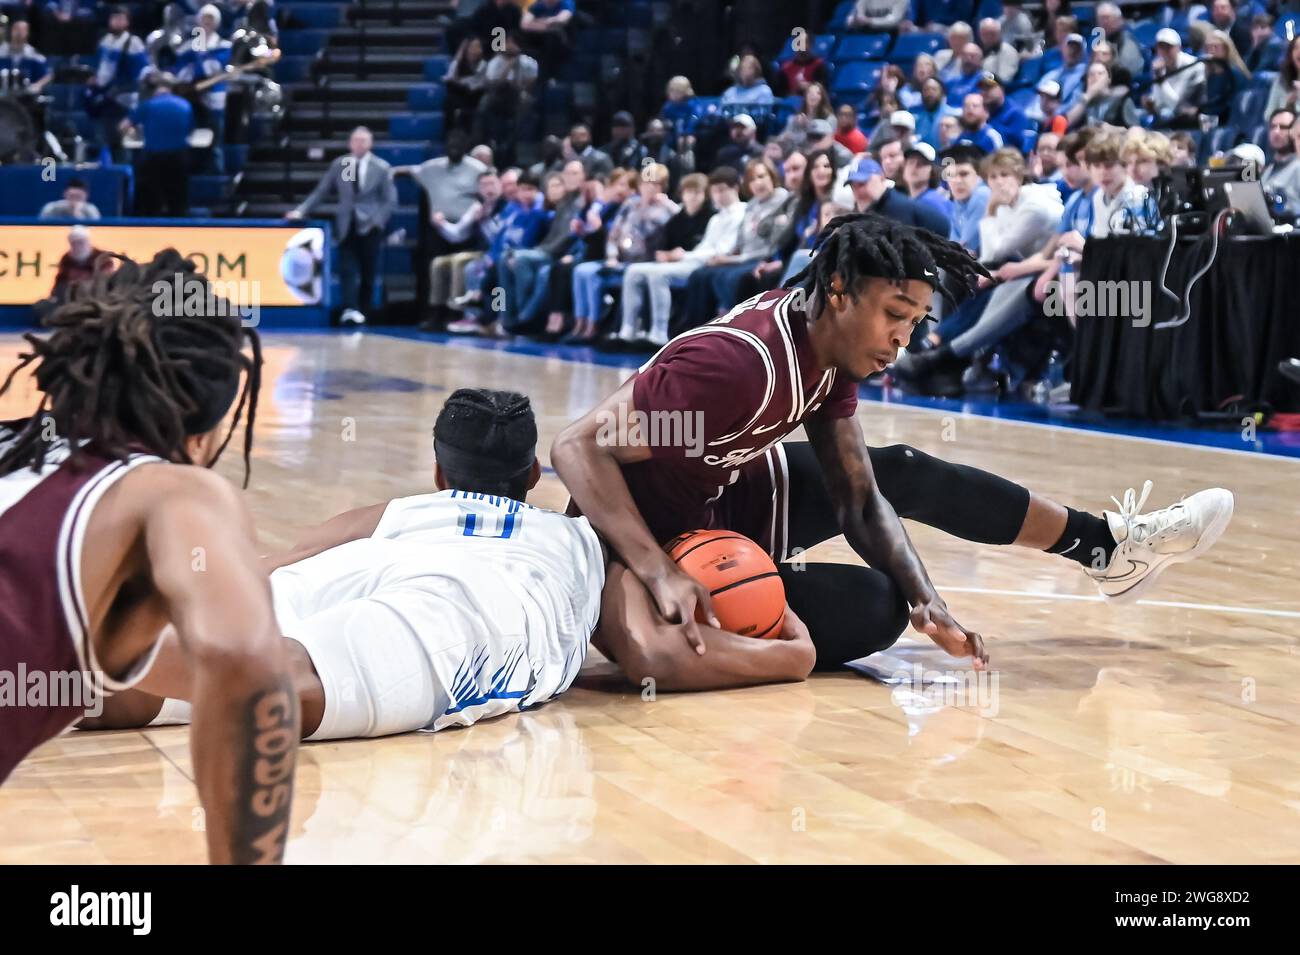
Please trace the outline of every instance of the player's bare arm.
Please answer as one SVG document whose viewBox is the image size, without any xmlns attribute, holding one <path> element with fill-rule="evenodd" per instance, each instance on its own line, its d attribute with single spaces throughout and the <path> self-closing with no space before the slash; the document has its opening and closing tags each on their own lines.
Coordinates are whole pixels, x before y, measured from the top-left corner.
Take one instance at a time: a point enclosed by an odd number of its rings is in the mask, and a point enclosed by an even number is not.
<svg viewBox="0 0 1300 955">
<path fill-rule="evenodd" d="M 193 718 L 192 741 L 196 785 L 204 808 L 210 859 L 215 863 L 264 863 L 282 860 L 287 835 L 299 730 L 298 700 L 288 674 L 288 660 L 273 615 L 268 581 L 258 562 L 251 519 L 234 488 L 221 478 L 197 467 L 169 474 L 171 466 L 143 468 L 141 492 L 150 501 L 140 534 L 154 585 L 164 602 L 193 676 Z M 203 554 L 202 570 L 196 570 L 195 553 Z"/>
<path fill-rule="evenodd" d="M 828 488 L 837 508 L 840 524 L 850 545 L 867 563 L 893 576 L 912 608 L 912 625 L 954 656 L 973 656 L 976 668 L 982 668 L 988 660 L 980 634 L 962 627 L 950 615 L 944 601 L 937 593 L 898 516 L 876 487 L 861 428 L 854 418 L 828 419 L 816 415 L 804 422 L 808 437 L 826 478 Z"/>
<path fill-rule="evenodd" d="M 339 514 L 303 533 L 292 547 L 283 553 L 266 555 L 262 559 L 262 566 L 265 573 L 269 573 L 279 568 L 311 557 L 342 544 L 372 536 L 389 503 L 385 501 Z"/>
<path fill-rule="evenodd" d="M 646 586 L 623 565 L 614 561 L 609 565 L 602 595 L 601 621 L 591 643 L 616 662 L 631 683 L 667 691 L 699 691 L 805 680 L 817 660 L 809 632 L 802 622 L 788 606 L 782 630 L 777 639 L 758 639 L 740 636 L 712 627 L 699 624 L 698 630 L 708 650 L 703 656 L 694 652 L 682 637 L 683 625 L 666 622 L 659 614 Z"/>
<path fill-rule="evenodd" d="M 706 644 L 695 620 L 698 607 L 715 627 L 708 591 L 678 568 L 656 542 L 632 498 L 619 466 L 648 460 L 651 452 L 648 446 L 627 442 L 608 442 L 601 439 L 611 421 L 619 422 L 618 435 L 632 435 L 635 431 L 624 426 L 633 412 L 633 381 L 629 380 L 582 418 L 562 431 L 551 448 L 551 463 L 579 509 L 632 573 L 646 585 L 665 621 L 683 625 L 683 633 L 699 654 L 705 652 Z"/>
</svg>

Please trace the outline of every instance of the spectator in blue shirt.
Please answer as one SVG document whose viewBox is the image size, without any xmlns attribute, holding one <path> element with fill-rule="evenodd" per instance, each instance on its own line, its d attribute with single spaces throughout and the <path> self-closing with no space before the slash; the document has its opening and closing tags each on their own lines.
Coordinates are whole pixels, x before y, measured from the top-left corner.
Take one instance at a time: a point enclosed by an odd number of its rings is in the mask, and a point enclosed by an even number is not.
<svg viewBox="0 0 1300 955">
<path fill-rule="evenodd" d="M 185 46 L 177 61 L 177 77 L 184 82 L 199 84 L 222 76 L 230 62 L 231 44 L 220 36 L 221 12 L 214 4 L 205 4 L 199 12 L 199 29 Z M 199 94 L 203 110 L 200 125 L 211 130 L 213 134 L 212 147 L 206 158 L 206 164 L 213 174 L 224 174 L 224 160 L 221 148 L 225 140 L 225 121 L 227 86 L 225 80 L 218 80 Z"/>
<path fill-rule="evenodd" d="M 994 129 L 988 125 L 988 113 L 982 93 L 972 92 L 966 96 L 962 106 L 962 113 L 960 119 L 962 130 L 954 144 L 969 144 L 979 149 L 986 154 L 991 154 L 1004 145 L 1001 135 Z"/>
<path fill-rule="evenodd" d="M 1060 46 L 1062 57 L 1062 65 L 1044 74 L 1043 80 L 1055 81 L 1059 87 L 1060 110 L 1064 112 L 1074 105 L 1083 92 L 1087 66 L 1084 56 L 1084 40 L 1081 34 L 1071 33 L 1062 39 Z"/>
<path fill-rule="evenodd" d="M 153 94 L 140 103 L 123 125 L 137 128 L 143 137 L 143 146 L 136 161 L 137 214 L 144 216 L 166 215 L 176 217 L 183 216 L 187 212 L 190 156 L 188 138 L 194 127 L 193 109 L 188 101 L 174 94 L 175 79 L 169 74 L 155 74 L 152 81 Z"/>
<path fill-rule="evenodd" d="M 916 119 L 915 130 L 915 139 L 929 144 L 933 147 L 939 147 L 939 122 L 943 116 L 952 113 L 946 102 L 947 91 L 942 81 L 937 76 L 926 79 L 921 85 L 921 103 L 910 110 Z"/>
<path fill-rule="evenodd" d="M 8 41 L 0 45 L 0 70 L 10 71 L 17 70 L 21 78 L 21 83 L 34 93 L 38 93 L 53 79 L 53 73 L 49 69 L 46 58 L 29 43 L 30 27 L 26 21 L 19 20 L 12 23 Z"/>
<path fill-rule="evenodd" d="M 986 72 L 979 82 L 978 88 L 981 93 L 988 118 L 988 125 L 1000 135 L 1005 145 L 1024 152 L 1025 138 L 1031 127 L 1031 123 L 1024 113 L 1005 97 L 1005 91 L 996 76 Z"/>
<path fill-rule="evenodd" d="M 948 193 L 940 187 L 940 168 L 936 162 L 936 153 L 931 145 L 919 141 L 905 151 L 902 175 L 903 183 L 910 198 L 919 203 L 930 205 L 942 214 L 951 226 L 952 202 Z"/>
<path fill-rule="evenodd" d="M 138 105 L 138 84 L 140 76 L 149 62 L 143 41 L 130 33 L 129 11 L 121 6 L 110 9 L 107 34 L 100 39 L 93 65 L 94 74 L 87 83 L 88 112 L 98 117 L 104 147 L 108 148 L 115 162 L 122 160 L 119 124 Z"/>
<path fill-rule="evenodd" d="M 698 115 L 698 108 L 695 102 L 695 95 L 690 79 L 684 76 L 674 76 L 668 82 L 666 88 L 666 100 L 658 115 L 669 129 L 669 144 L 677 146 L 681 137 L 688 136 L 693 133 Z"/>
<path fill-rule="evenodd" d="M 969 93 L 976 92 L 979 81 L 983 74 L 983 52 L 977 43 L 968 43 L 963 50 L 960 68 L 956 76 L 946 80 L 949 105 L 957 106 L 961 105 Z"/>
<path fill-rule="evenodd" d="M 533 54 L 545 74 L 552 75 L 567 61 L 570 53 L 569 27 L 575 13 L 574 0 L 536 0 L 528 6 L 523 14 L 520 27 L 527 51 Z"/>
<path fill-rule="evenodd" d="M 959 243 L 976 256 L 980 254 L 979 224 L 986 212 L 990 193 L 979 172 L 982 154 L 971 146 L 954 146 L 942 153 L 942 165 L 946 185 L 952 200 L 949 239 Z"/>
<path fill-rule="evenodd" d="M 776 99 L 768 84 L 764 81 L 762 67 L 757 57 L 748 53 L 740 61 L 737 71 L 737 82 L 723 93 L 720 102 L 722 106 L 740 106 L 771 105 Z"/>
</svg>

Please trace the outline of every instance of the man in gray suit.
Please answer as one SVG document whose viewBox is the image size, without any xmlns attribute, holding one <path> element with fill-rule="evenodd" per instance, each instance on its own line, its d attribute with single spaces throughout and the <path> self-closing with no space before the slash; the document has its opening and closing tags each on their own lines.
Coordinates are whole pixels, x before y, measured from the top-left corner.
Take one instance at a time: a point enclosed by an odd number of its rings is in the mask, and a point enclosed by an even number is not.
<svg viewBox="0 0 1300 955">
<path fill-rule="evenodd" d="M 333 219 L 337 238 L 344 310 L 339 321 L 345 324 L 363 324 L 367 319 L 362 309 L 370 307 L 374 299 L 376 269 L 386 226 L 397 204 L 397 195 L 390 164 L 372 153 L 373 136 L 367 127 L 357 127 L 349 138 L 349 154 L 334 160 L 306 200 L 285 216 L 291 220 L 305 219 L 332 190 L 337 203 Z"/>
</svg>

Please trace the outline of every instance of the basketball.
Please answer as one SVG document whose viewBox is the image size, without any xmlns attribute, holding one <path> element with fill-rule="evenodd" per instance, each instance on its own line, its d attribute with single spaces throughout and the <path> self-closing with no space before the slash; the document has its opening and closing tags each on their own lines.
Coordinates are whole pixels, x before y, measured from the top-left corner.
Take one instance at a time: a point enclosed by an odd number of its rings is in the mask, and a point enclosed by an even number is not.
<svg viewBox="0 0 1300 955">
<path fill-rule="evenodd" d="M 714 610 L 722 629 L 743 636 L 771 639 L 779 635 L 785 612 L 785 591 L 776 566 L 768 554 L 753 541 L 741 534 L 724 530 L 699 530 L 680 535 L 667 545 L 667 552 L 683 570 L 709 590 Z"/>
</svg>

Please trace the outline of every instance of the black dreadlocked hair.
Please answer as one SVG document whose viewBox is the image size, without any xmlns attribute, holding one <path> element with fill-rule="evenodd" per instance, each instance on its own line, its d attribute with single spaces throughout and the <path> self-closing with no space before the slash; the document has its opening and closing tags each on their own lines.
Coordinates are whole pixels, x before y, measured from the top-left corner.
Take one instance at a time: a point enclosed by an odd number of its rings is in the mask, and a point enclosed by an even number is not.
<svg viewBox="0 0 1300 955">
<path fill-rule="evenodd" d="M 74 459 L 86 449 L 118 461 L 141 451 L 178 463 L 193 464 L 185 448 L 185 438 L 216 428 L 239 393 L 234 418 L 214 460 L 227 447 L 247 405 L 244 445 L 244 487 L 248 482 L 254 425 L 261 381 L 262 359 L 259 336 L 227 308 L 214 315 L 167 315 L 155 283 L 166 283 L 168 297 L 179 280 L 187 290 L 197 281 L 206 294 L 211 290 L 192 262 L 173 249 L 165 249 L 143 268 L 127 257 L 104 253 L 120 262 L 117 268 L 71 287 L 66 301 L 44 318 L 48 336 L 24 335 L 30 348 L 0 386 L 0 397 L 8 391 L 18 374 L 31 365 L 42 400 L 32 415 L 20 424 L 0 452 L 0 476 L 24 467 L 41 468 L 54 438 L 67 441 Z M 251 345 L 251 357 L 242 352 L 245 339 Z M 53 421 L 55 436 L 49 435 L 46 421 Z"/>
<path fill-rule="evenodd" d="M 435 450 L 444 477 L 452 489 L 499 496 L 524 501 L 528 490 L 528 479 L 535 456 L 538 433 L 534 415 L 528 396 L 514 392 L 461 388 L 450 394 L 438 416 L 434 428 Z"/>
<path fill-rule="evenodd" d="M 810 298 L 816 293 L 823 297 L 831 291 L 833 277 L 838 275 L 845 293 L 855 300 L 860 280 L 872 277 L 900 280 L 913 279 L 927 282 L 953 306 L 974 292 L 978 278 L 990 274 L 963 246 L 923 228 L 910 226 L 874 213 L 844 215 L 831 220 L 819 234 L 814 245 L 814 256 L 808 266 L 785 284 L 786 288 L 802 288 Z"/>
</svg>

